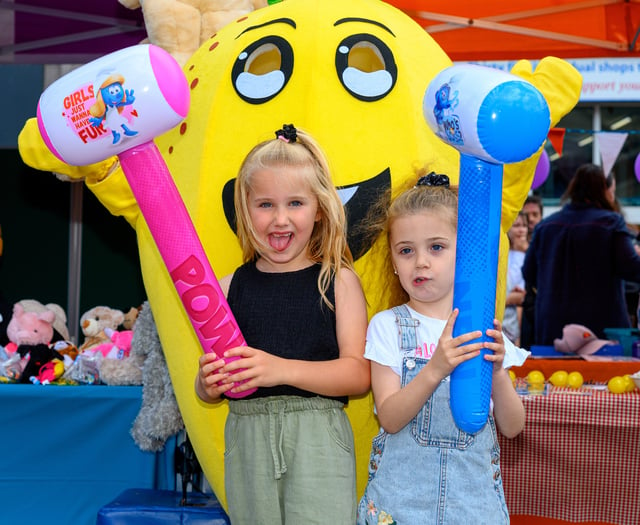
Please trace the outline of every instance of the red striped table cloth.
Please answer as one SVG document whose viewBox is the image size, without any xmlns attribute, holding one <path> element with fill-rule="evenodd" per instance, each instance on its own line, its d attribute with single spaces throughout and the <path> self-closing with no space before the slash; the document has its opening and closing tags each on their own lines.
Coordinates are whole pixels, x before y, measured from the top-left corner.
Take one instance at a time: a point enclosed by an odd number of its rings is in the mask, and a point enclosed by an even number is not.
<svg viewBox="0 0 640 525">
<path fill-rule="evenodd" d="M 510 440 L 500 436 L 501 462 L 506 499 L 510 514 L 538 516 L 572 522 L 598 521 L 622 525 L 640 525 L 640 391 L 615 395 L 606 391 L 589 389 L 582 391 L 553 387 L 547 396 L 523 396 L 526 413 L 526 427 L 519 436 Z"/>
</svg>

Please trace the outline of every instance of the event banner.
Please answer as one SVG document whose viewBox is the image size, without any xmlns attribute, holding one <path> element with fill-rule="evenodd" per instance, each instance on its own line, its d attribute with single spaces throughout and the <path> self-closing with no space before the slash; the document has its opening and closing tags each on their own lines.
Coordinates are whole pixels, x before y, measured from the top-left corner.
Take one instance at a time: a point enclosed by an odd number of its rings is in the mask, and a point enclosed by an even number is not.
<svg viewBox="0 0 640 525">
<path fill-rule="evenodd" d="M 640 58 L 589 58 L 587 59 L 566 59 L 583 75 L 583 84 L 580 102 L 637 102 L 640 98 Z M 508 71 L 513 67 L 516 61 L 483 61 L 474 63 Z M 537 61 L 532 61 L 534 68 Z"/>
</svg>

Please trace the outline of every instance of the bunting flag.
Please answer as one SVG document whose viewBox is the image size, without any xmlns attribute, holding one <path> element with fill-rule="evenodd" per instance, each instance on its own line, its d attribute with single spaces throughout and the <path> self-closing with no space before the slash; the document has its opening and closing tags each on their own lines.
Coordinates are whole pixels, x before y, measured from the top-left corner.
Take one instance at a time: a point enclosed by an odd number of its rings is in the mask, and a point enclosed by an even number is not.
<svg viewBox="0 0 640 525">
<path fill-rule="evenodd" d="M 547 137 L 558 156 L 562 156 L 563 149 L 563 145 L 566 129 L 564 128 L 551 128 L 549 132 Z"/>
<path fill-rule="evenodd" d="M 605 175 L 608 175 L 616 160 L 626 140 L 628 133 L 622 132 L 595 132 L 595 139 L 597 142 L 602 160 L 602 165 Z"/>
</svg>

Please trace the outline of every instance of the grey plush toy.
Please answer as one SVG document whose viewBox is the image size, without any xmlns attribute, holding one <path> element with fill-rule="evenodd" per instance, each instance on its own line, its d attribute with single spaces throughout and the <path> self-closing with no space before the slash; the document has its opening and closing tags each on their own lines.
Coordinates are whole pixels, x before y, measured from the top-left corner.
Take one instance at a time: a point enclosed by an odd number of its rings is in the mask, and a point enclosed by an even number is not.
<svg viewBox="0 0 640 525">
<path fill-rule="evenodd" d="M 153 316 L 149 304 L 145 301 L 133 326 L 133 335 L 130 356 L 123 360 L 104 360 L 100 369 L 100 379 L 108 385 L 122 385 L 143 384 L 142 406 L 133 424 L 130 432 L 138 447 L 145 451 L 161 451 L 167 439 L 185 427 L 179 410 Z"/>
<path fill-rule="evenodd" d="M 135 346 L 136 351 L 146 356 L 142 371 L 143 386 L 142 407 L 132 426 L 131 435 L 140 448 L 147 451 L 158 451 L 162 449 L 167 439 L 184 428 L 184 424 L 177 403 L 153 316 L 149 304 L 145 302 L 135 323 L 132 344 L 132 351 Z"/>
</svg>

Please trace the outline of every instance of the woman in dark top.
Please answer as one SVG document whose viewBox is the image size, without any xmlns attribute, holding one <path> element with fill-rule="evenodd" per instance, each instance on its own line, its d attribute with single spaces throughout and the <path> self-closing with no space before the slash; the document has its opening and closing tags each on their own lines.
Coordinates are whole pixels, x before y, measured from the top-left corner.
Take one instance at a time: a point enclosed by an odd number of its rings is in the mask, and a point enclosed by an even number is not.
<svg viewBox="0 0 640 525">
<path fill-rule="evenodd" d="M 554 339 L 562 337 L 562 329 L 567 324 L 575 323 L 587 326 L 600 338 L 605 338 L 604 328 L 630 328 L 624 293 L 624 281 L 640 282 L 640 258 L 633 247 L 633 236 L 628 230 L 621 214 L 616 211 L 614 197 L 608 187 L 606 178 L 601 167 L 587 163 L 578 168 L 562 199 L 567 202 L 562 209 L 543 220 L 536 228 L 522 268 L 525 281 L 537 291 L 535 310 L 535 324 L 534 345 L 553 345 Z"/>
</svg>

